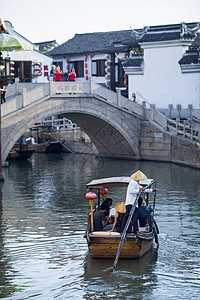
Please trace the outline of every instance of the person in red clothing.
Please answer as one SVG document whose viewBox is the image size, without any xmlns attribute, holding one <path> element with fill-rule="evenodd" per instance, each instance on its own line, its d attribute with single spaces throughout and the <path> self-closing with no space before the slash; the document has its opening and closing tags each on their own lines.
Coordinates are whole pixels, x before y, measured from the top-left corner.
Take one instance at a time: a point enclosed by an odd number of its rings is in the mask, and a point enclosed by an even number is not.
<svg viewBox="0 0 200 300">
<path fill-rule="evenodd" d="M 77 76 L 74 68 L 72 68 L 71 72 L 69 74 L 69 81 L 75 81 L 75 77 Z"/>
<path fill-rule="evenodd" d="M 55 81 L 61 81 L 62 70 L 60 70 L 60 66 L 57 66 L 55 73 Z"/>
</svg>

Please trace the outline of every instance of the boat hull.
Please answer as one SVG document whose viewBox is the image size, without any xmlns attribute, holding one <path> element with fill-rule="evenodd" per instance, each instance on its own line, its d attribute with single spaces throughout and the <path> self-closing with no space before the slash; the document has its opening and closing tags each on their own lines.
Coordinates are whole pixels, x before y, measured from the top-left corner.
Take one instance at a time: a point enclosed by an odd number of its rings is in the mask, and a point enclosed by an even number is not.
<svg viewBox="0 0 200 300">
<path fill-rule="evenodd" d="M 89 233 L 88 240 L 88 247 L 90 255 L 94 258 L 113 258 L 113 260 L 116 256 L 121 237 L 121 236 L 114 237 L 112 236 L 94 236 L 90 234 Z M 151 233 L 147 233 L 146 238 L 144 232 L 142 236 L 142 237 L 139 235 L 127 236 L 125 241 L 123 244 L 120 254 L 120 258 L 131 259 L 136 259 L 140 257 L 150 250 L 153 242 L 153 234 Z"/>
<path fill-rule="evenodd" d="M 21 160 L 25 160 L 29 159 L 32 155 L 34 151 L 35 150 L 13 150 L 15 151 L 10 151 L 9 156 L 8 154 L 7 160 L 13 160 L 11 159 Z"/>
<path fill-rule="evenodd" d="M 44 142 L 36 144 L 28 145 L 29 149 L 33 149 L 35 152 L 42 153 L 56 153 L 61 152 L 62 147 L 63 147 L 61 143 L 60 142 L 56 142 L 50 141 L 52 142 L 46 141 L 48 142 Z"/>
</svg>

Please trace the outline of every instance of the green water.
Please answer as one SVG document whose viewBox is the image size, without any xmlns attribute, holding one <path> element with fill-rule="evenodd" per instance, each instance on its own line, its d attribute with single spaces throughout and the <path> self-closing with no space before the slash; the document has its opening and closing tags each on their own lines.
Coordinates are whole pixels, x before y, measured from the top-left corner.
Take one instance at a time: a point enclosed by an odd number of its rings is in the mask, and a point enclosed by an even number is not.
<svg viewBox="0 0 200 300">
<path fill-rule="evenodd" d="M 198 299 L 200 292 L 200 277 L 199 272 L 200 250 L 200 170 L 165 163 L 106 160 L 102 160 L 91 156 L 62 153 L 56 155 L 34 154 L 30 161 L 22 162 L 12 162 L 9 168 L 4 169 L 5 179 L 1 192 L 0 241 L 0 298 L 17 300 L 30 299 L 137 299 Z M 114 260 L 104 260 L 92 259 L 88 254 L 86 241 L 83 237 L 86 227 L 86 215 L 90 208 L 85 197 L 86 191 L 86 184 L 93 179 L 114 176 L 129 176 L 138 169 L 145 173 L 150 178 L 156 178 L 158 187 L 155 217 L 160 230 L 159 239 L 159 249 L 155 245 L 149 253 L 139 260 L 120 260 L 114 273 L 109 272 Z M 123 200 L 125 191 L 119 192 L 109 191 L 108 195 L 112 197 L 116 203 Z"/>
</svg>

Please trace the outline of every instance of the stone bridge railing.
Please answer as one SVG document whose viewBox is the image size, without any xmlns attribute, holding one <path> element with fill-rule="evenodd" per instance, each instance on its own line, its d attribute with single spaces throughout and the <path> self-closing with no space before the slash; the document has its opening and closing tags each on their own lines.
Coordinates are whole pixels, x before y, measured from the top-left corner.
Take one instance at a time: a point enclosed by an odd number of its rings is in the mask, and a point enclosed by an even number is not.
<svg viewBox="0 0 200 300">
<path fill-rule="evenodd" d="M 165 115 L 156 110 L 154 106 L 152 106 L 151 109 L 147 109 L 145 110 L 146 114 L 146 118 L 150 121 L 155 125 L 160 126 L 163 130 L 167 131 L 170 135 L 178 136 L 194 142 L 200 142 L 200 129 L 191 125 L 189 121 L 190 120 L 185 120 L 181 121 L 180 118 L 176 118 L 176 120 L 170 118 L 168 113 L 165 114 Z"/>
<path fill-rule="evenodd" d="M 144 100 L 141 105 L 126 98 L 121 95 L 121 88 L 116 88 L 116 92 L 115 92 L 96 83 L 92 80 L 85 82 L 55 82 L 51 80 L 46 84 L 37 84 L 37 88 L 32 88 L 35 84 L 31 86 L 29 90 L 23 87 L 20 89 L 18 84 L 13 87 L 18 94 L 1 106 L 2 117 L 7 115 L 40 100 L 41 101 L 50 98 L 55 98 L 76 97 L 84 97 L 88 95 L 92 95 L 102 101 L 104 101 L 108 104 L 113 105 L 130 113 L 134 114 L 141 119 L 150 121 L 153 125 L 159 126 L 163 130 L 168 132 L 173 135 L 178 135 L 193 141 L 199 142 L 200 131 L 186 124 L 186 121 L 183 125 L 178 119 L 176 122 L 157 110 L 153 105 L 149 108 L 146 107 L 146 103 Z"/>
<path fill-rule="evenodd" d="M 114 105 L 122 109 L 126 109 L 127 111 L 131 111 L 140 116 L 143 117 L 143 107 L 140 105 L 129 100 L 121 95 L 121 88 L 116 88 L 117 92 L 114 92 L 96 83 L 91 80 L 87 82 L 55 82 L 51 80 L 46 84 L 38 84 L 36 88 L 29 90 L 25 88 L 21 88 L 21 93 L 16 95 L 11 99 L 7 101 L 2 106 L 2 117 L 18 110 L 37 101 L 44 99 L 56 97 L 56 98 L 72 97 L 77 96 L 81 97 L 82 96 L 92 95 L 102 100 L 107 101 L 108 104 Z"/>
</svg>

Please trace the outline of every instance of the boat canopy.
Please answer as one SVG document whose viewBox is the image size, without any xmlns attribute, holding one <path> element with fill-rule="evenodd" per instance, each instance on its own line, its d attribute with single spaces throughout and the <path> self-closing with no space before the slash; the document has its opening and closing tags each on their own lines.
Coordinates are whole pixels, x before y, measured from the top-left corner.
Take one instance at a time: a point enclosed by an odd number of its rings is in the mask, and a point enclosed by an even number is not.
<svg viewBox="0 0 200 300">
<path fill-rule="evenodd" d="M 103 188 L 110 188 L 124 186 L 128 186 L 129 182 L 132 180 L 131 177 L 127 177 L 123 176 L 125 177 L 114 177 L 99 179 L 93 180 L 87 184 L 87 188 L 90 189 L 96 188 L 94 189 Z M 151 183 L 152 180 L 153 182 L 153 179 L 144 179 L 146 180 L 139 181 L 139 184 L 143 186 L 145 186 Z"/>
</svg>

